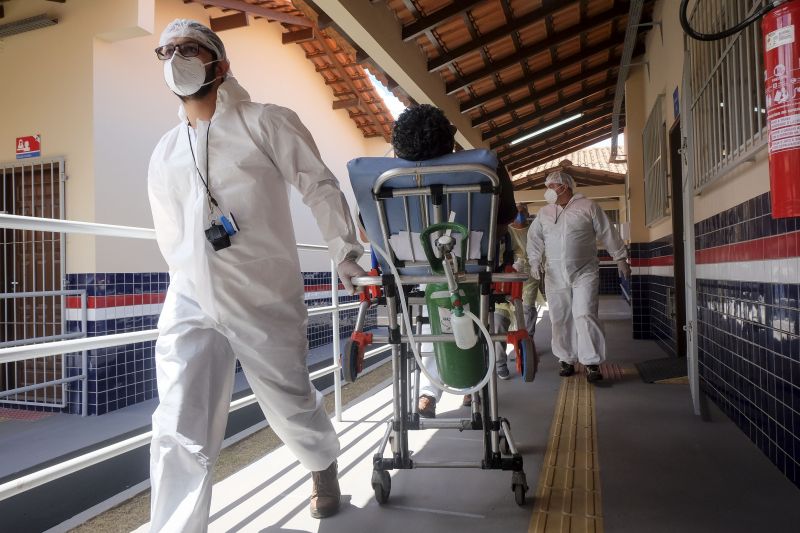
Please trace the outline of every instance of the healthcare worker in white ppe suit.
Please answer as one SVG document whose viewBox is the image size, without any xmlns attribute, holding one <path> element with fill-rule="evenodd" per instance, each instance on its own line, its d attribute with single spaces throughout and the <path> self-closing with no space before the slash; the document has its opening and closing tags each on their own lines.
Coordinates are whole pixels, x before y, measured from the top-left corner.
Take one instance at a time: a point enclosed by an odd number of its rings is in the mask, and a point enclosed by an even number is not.
<svg viewBox="0 0 800 533">
<path fill-rule="evenodd" d="M 540 264 L 543 254 L 545 258 L 546 291 L 552 328 L 552 351 L 560 362 L 560 375 L 565 377 L 575 374 L 575 363 L 579 362 L 586 367 L 586 377 L 589 382 L 599 381 L 603 377 L 598 366 L 606 359 L 605 336 L 598 317 L 599 293 L 599 264 L 597 256 L 597 241 L 601 242 L 617 264 L 620 274 L 628 280 L 631 271 L 627 259 L 627 251 L 618 232 L 610 223 L 605 213 L 596 203 L 580 194 L 574 193 L 575 185 L 573 178 L 562 170 L 548 174 L 545 181 L 547 205 L 540 210 L 528 232 L 527 249 L 530 264 Z M 539 271 L 531 268 L 531 277 L 538 279 Z"/>
<path fill-rule="evenodd" d="M 158 245 L 168 264 L 171 281 L 159 322 L 156 359 L 159 405 L 154 413 L 151 452 L 151 530 L 156 531 L 207 531 L 213 471 L 224 435 L 233 385 L 235 360 L 239 359 L 249 383 L 273 430 L 312 474 L 311 514 L 320 519 L 338 511 L 340 495 L 335 464 L 340 444 L 317 391 L 310 382 L 307 366 L 307 313 L 289 201 L 289 186 L 295 187 L 315 217 L 345 286 L 352 291 L 351 277 L 365 273 L 354 260 L 362 255 L 345 199 L 336 179 L 322 161 L 312 138 L 295 113 L 283 107 L 255 103 L 231 75 L 224 45 L 216 34 L 196 21 L 175 20 L 165 28 L 155 53 L 162 62 L 166 84 L 181 100 L 178 124 L 162 137 L 151 156 L 148 187 Z"/>
</svg>

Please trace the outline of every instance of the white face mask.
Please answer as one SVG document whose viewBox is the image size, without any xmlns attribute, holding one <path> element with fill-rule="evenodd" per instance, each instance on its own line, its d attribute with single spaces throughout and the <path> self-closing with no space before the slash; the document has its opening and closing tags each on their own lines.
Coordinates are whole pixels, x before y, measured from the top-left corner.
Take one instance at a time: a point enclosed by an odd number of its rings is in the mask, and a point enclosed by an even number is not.
<svg viewBox="0 0 800 533">
<path fill-rule="evenodd" d="M 548 188 L 545 192 L 544 195 L 545 200 L 550 204 L 554 204 L 557 201 L 559 194 L 553 189 Z"/>
<path fill-rule="evenodd" d="M 173 54 L 172 58 L 164 62 L 164 74 L 165 80 L 168 86 L 172 91 L 181 96 L 190 96 L 194 94 L 204 86 L 214 82 L 217 78 L 208 83 L 204 83 L 206 75 L 205 67 L 210 64 L 216 62 L 216 60 L 204 63 L 197 57 L 185 58 L 177 52 Z"/>
</svg>

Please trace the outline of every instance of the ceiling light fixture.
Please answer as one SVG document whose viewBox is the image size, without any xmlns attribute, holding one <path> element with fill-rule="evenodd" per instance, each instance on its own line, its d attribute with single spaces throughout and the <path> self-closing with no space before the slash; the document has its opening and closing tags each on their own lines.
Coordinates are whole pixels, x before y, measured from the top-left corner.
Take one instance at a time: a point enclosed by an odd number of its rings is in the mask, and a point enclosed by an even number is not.
<svg viewBox="0 0 800 533">
<path fill-rule="evenodd" d="M 560 126 L 578 119 L 583 116 L 583 113 L 578 113 L 562 120 L 530 133 L 516 139 L 510 142 L 510 145 L 514 145 L 551 130 Z"/>
</svg>

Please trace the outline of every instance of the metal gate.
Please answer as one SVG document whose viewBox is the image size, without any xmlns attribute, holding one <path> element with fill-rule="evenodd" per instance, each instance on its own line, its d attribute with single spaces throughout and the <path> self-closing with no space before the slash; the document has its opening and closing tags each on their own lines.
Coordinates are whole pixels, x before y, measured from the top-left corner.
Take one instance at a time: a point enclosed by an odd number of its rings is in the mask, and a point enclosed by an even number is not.
<svg viewBox="0 0 800 533">
<path fill-rule="evenodd" d="M 65 234 L 54 232 L 2 229 L 0 235 L 2 270 L 0 277 L 0 340 L 0 346 L 11 346 L 65 338 L 65 297 L 62 292 L 65 275 Z M 0 211 L 14 215 L 59 219 L 64 219 L 64 158 L 37 161 L 0 164 L 2 183 L 0 190 Z M 65 356 L 61 354 L 0 365 L 0 392 L 22 389 L 26 391 L 0 398 L 0 403 L 58 407 L 64 407 L 66 400 L 66 384 L 45 385 L 65 377 Z"/>
</svg>

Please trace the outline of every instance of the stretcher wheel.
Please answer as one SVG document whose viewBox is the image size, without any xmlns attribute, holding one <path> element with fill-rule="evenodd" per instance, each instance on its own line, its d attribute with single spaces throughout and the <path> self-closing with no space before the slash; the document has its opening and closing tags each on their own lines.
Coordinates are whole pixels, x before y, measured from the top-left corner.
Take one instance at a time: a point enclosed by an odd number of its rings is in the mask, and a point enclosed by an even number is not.
<svg viewBox="0 0 800 533">
<path fill-rule="evenodd" d="M 528 487 L 526 480 L 526 477 L 523 471 L 515 471 L 512 475 L 512 489 L 514 493 L 516 503 L 520 506 L 524 505 L 526 500 L 526 494 Z"/>
<path fill-rule="evenodd" d="M 359 345 L 351 340 L 348 340 L 344 346 L 341 365 L 342 367 L 343 377 L 346 382 L 354 383 L 358 376 Z"/>
<path fill-rule="evenodd" d="M 388 502 L 391 489 L 391 478 L 388 472 L 383 470 L 373 470 L 372 483 L 376 501 L 380 504 L 384 504 Z"/>
<path fill-rule="evenodd" d="M 519 357 L 522 361 L 522 374 L 525 382 L 530 382 L 534 380 L 538 367 L 538 355 L 532 341 L 529 339 L 525 339 L 520 342 L 519 346 L 520 350 Z"/>
<path fill-rule="evenodd" d="M 515 501 L 517 505 L 522 506 L 525 504 L 526 496 L 526 491 L 523 485 L 518 484 L 514 486 L 514 491 Z"/>
</svg>

